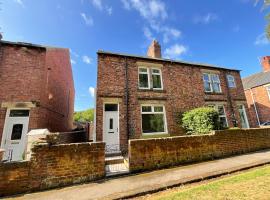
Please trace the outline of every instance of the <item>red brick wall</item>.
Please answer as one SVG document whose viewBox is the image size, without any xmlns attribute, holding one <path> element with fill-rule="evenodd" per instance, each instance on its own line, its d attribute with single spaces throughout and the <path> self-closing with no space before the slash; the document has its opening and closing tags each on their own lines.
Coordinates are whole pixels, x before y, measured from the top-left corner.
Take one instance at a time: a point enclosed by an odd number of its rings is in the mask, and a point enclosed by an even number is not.
<svg viewBox="0 0 270 200">
<path fill-rule="evenodd" d="M 11 195 L 25 192 L 43 190 L 45 189 L 85 182 L 102 178 L 105 176 L 105 147 L 104 143 L 78 143 L 74 144 L 65 144 L 49 146 L 46 144 L 35 145 L 32 150 L 33 153 L 30 161 L 6 163 L 0 163 L 0 196 Z"/>
<path fill-rule="evenodd" d="M 140 138 L 142 133 L 141 128 L 141 122 L 140 105 L 142 101 L 159 101 L 165 105 L 168 128 L 168 133 L 175 135 L 184 133 L 177 125 L 176 121 L 178 114 L 193 108 L 202 106 L 207 103 L 216 102 L 228 102 L 225 107 L 227 114 L 227 118 L 230 126 L 232 126 L 231 114 L 233 108 L 237 119 L 240 122 L 237 106 L 237 102 L 241 102 L 246 106 L 245 96 L 239 72 L 220 69 L 211 69 L 219 72 L 222 90 L 222 94 L 205 94 L 204 90 L 201 70 L 207 68 L 176 63 L 165 62 L 156 60 L 144 60 L 144 59 L 119 56 L 104 54 L 99 54 L 98 59 L 97 99 L 96 106 L 96 132 L 98 141 L 102 141 L 103 129 L 103 108 L 104 98 L 118 98 L 120 101 L 120 138 L 122 146 L 126 145 L 128 136 L 126 121 L 125 83 L 125 69 L 126 61 L 128 70 L 127 74 L 128 78 L 129 102 L 129 111 L 128 115 L 129 121 L 129 131 L 130 138 Z M 138 61 L 149 62 L 163 65 L 162 69 L 162 75 L 164 90 L 160 91 L 139 90 L 138 87 Z M 237 87 L 227 90 L 226 74 L 232 74 L 235 78 Z M 230 96 L 232 105 L 228 101 Z"/>
<path fill-rule="evenodd" d="M 180 136 L 168 138 L 150 139 L 129 140 L 129 157 L 130 171 L 134 172 L 137 171 L 151 170 L 161 168 L 196 162 L 229 156 L 236 154 L 240 154 L 263 149 L 270 148 L 270 129 L 248 129 L 244 130 L 237 130 L 217 131 L 215 134 L 199 136 Z"/>
<path fill-rule="evenodd" d="M 246 90 L 245 92 L 247 100 L 248 105 L 248 109 L 251 116 L 251 119 L 252 127 L 256 127 L 258 126 L 258 122 L 256 116 L 254 105 L 252 98 L 251 92 L 253 93 L 253 97 L 255 102 L 256 102 L 256 106 L 259 118 L 261 124 L 267 121 L 270 121 L 270 100 L 266 90 L 265 86 L 260 86 L 258 87 L 252 88 L 250 92 L 250 90 Z"/>
<path fill-rule="evenodd" d="M 29 130 L 39 128 L 47 128 L 53 131 L 68 131 L 72 129 L 72 118 L 74 99 L 74 89 L 69 54 L 68 49 L 55 49 L 47 48 L 27 47 L 19 45 L 10 45 L 1 43 L 0 50 L 0 104 L 3 102 L 28 102 L 35 101 L 40 102 L 40 107 L 31 108 L 29 126 Z M 6 108 L 0 108 L 0 142 L 5 120 Z M 49 94 L 53 97 L 49 100 Z"/>
</svg>

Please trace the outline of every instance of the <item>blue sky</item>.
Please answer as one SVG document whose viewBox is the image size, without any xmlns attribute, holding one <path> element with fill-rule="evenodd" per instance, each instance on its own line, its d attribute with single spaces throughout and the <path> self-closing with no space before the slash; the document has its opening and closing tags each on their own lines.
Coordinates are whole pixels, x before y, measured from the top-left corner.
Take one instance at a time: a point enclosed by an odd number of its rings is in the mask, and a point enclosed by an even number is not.
<svg viewBox="0 0 270 200">
<path fill-rule="evenodd" d="M 2 2 L 0 14 L 0 25 L 4 40 L 17 41 L 22 41 L 53 46 L 66 47 L 71 49 L 71 59 L 76 92 L 75 103 L 75 110 L 82 110 L 94 106 L 94 101 L 91 89 L 96 86 L 96 76 L 97 70 L 96 53 L 99 49 L 116 52 L 145 55 L 151 40 L 155 38 L 159 41 L 162 47 L 163 57 L 188 61 L 213 64 L 240 69 L 243 77 L 262 70 L 258 58 L 269 54 L 269 43 L 265 37 L 264 31 L 266 26 L 265 13 L 261 11 L 261 3 L 255 5 L 255 0 L 206 0 L 200 1 L 194 0 L 78 0 L 0 0 Z"/>
</svg>

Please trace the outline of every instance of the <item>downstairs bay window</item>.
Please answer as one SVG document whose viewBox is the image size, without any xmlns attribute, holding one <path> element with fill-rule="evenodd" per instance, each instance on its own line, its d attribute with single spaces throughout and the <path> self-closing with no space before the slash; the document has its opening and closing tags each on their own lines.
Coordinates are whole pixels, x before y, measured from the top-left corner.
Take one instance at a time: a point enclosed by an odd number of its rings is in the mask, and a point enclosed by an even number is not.
<svg viewBox="0 0 270 200">
<path fill-rule="evenodd" d="M 143 134 L 154 134 L 165 133 L 167 132 L 166 121 L 165 110 L 163 105 L 142 105 L 141 107 L 142 125 L 142 130 Z"/>
</svg>

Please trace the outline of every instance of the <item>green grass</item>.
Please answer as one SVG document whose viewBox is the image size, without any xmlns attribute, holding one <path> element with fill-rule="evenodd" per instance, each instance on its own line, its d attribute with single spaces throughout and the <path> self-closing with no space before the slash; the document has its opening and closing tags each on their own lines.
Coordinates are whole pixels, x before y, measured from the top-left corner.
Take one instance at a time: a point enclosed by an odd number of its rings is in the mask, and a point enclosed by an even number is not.
<svg viewBox="0 0 270 200">
<path fill-rule="evenodd" d="M 270 199 L 270 165 L 263 167 L 259 168 L 246 172 L 236 175 L 216 180 L 205 184 L 184 186 L 166 191 L 161 192 L 148 196 L 144 197 L 144 199 L 154 199 L 169 200 L 173 199 L 190 200 L 188 199 L 197 200 L 219 200 L 223 199 L 230 200 L 266 200 Z"/>
</svg>

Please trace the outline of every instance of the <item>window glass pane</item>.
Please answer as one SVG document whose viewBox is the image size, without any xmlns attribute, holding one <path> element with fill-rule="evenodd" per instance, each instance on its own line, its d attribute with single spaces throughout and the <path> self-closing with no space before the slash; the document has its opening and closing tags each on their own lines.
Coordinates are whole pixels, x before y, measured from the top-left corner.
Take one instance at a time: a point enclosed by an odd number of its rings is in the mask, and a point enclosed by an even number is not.
<svg viewBox="0 0 270 200">
<path fill-rule="evenodd" d="M 218 106 L 218 111 L 219 115 L 225 115 L 224 107 L 222 106 Z"/>
<path fill-rule="evenodd" d="M 211 92 L 211 84 L 208 82 L 204 82 L 204 88 L 206 92 Z"/>
<path fill-rule="evenodd" d="M 152 73 L 160 74 L 160 70 L 156 69 L 152 69 Z"/>
<path fill-rule="evenodd" d="M 154 108 L 154 112 L 163 112 L 163 107 L 161 106 L 155 106 Z"/>
<path fill-rule="evenodd" d="M 143 72 L 147 73 L 147 68 L 139 68 L 139 72 Z"/>
<path fill-rule="evenodd" d="M 220 117 L 219 120 L 220 118 L 220 123 L 222 127 L 227 127 L 228 125 L 227 124 L 226 117 Z"/>
<path fill-rule="evenodd" d="M 105 111 L 118 111 L 118 104 L 105 104 Z"/>
<path fill-rule="evenodd" d="M 114 119 L 110 118 L 109 127 L 111 129 L 113 129 L 113 120 Z"/>
<path fill-rule="evenodd" d="M 160 75 L 152 75 L 153 83 L 153 88 L 161 88 L 161 79 Z"/>
<path fill-rule="evenodd" d="M 13 117 L 28 117 L 29 115 L 29 110 L 10 110 L 10 115 L 8 116 Z"/>
<path fill-rule="evenodd" d="M 203 74 L 203 79 L 204 81 L 208 81 L 209 82 L 210 81 L 209 76 L 208 74 Z"/>
<path fill-rule="evenodd" d="M 148 75 L 146 74 L 139 74 L 139 87 L 142 88 L 148 88 Z"/>
<path fill-rule="evenodd" d="M 212 81 L 215 82 L 221 82 L 219 80 L 219 76 L 215 74 L 212 74 Z"/>
<path fill-rule="evenodd" d="M 20 140 L 22 135 L 23 125 L 24 124 L 14 124 L 12 129 L 11 140 Z"/>
<path fill-rule="evenodd" d="M 148 133 L 163 132 L 165 131 L 164 124 L 164 119 L 163 114 L 142 114 L 142 125 L 143 133 Z"/>
<path fill-rule="evenodd" d="M 213 91 L 216 92 L 221 92 L 220 88 L 220 84 L 218 83 L 213 83 Z"/>
<path fill-rule="evenodd" d="M 142 112 L 151 112 L 152 111 L 151 106 L 142 106 Z"/>
</svg>

